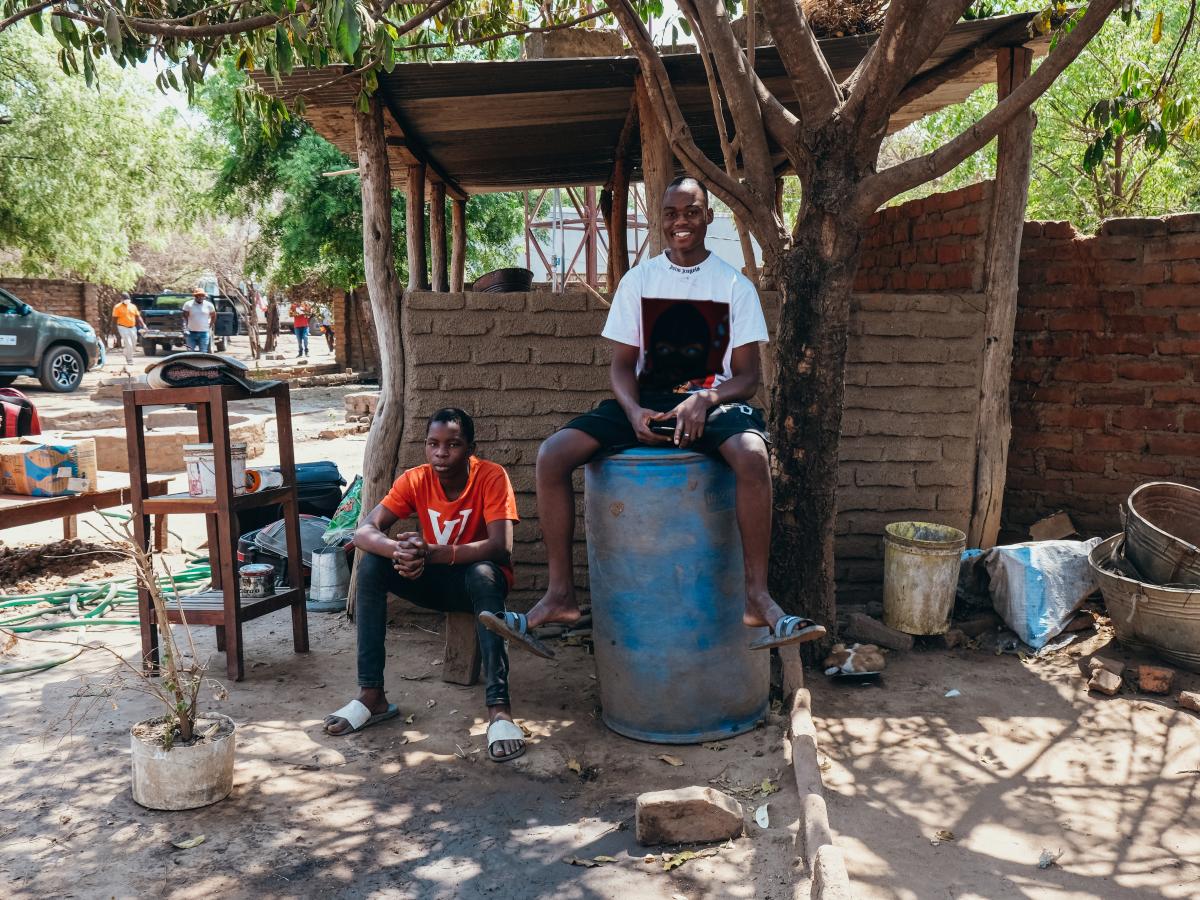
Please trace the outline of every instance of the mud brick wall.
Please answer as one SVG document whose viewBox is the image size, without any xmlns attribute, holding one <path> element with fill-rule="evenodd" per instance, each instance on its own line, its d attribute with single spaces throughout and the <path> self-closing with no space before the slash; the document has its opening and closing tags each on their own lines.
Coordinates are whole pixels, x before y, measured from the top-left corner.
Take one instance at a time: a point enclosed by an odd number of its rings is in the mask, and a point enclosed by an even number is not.
<svg viewBox="0 0 1200 900">
<path fill-rule="evenodd" d="M 1022 531 L 1040 516 L 1061 508 L 1067 510 L 1081 531 L 1108 535 L 1120 529 L 1118 507 L 1133 487 L 1148 480 L 1200 481 L 1200 213 L 1162 218 L 1109 220 L 1095 236 L 1080 235 L 1066 222 L 1027 223 L 1022 249 L 1020 302 L 1013 370 L 1014 425 L 1005 502 L 1005 525 Z"/>
<path fill-rule="evenodd" d="M 909 518 L 934 519 L 963 527 L 969 513 L 983 303 L 974 295 L 868 295 L 855 297 L 849 351 L 837 539 L 839 593 L 845 603 L 877 598 L 881 569 L 880 534 L 885 523 Z M 582 293 L 476 294 L 418 293 L 407 295 L 407 426 L 404 465 L 423 463 L 421 444 L 426 417 L 442 406 L 460 406 L 475 417 L 481 454 L 508 467 L 522 519 L 514 534 L 518 581 L 513 598 L 521 605 L 537 598 L 547 579 L 536 515 L 533 468 L 541 441 L 572 417 L 609 396 L 607 343 L 599 337 L 607 311 L 596 299 Z M 586 558 L 582 522 L 582 476 L 577 476 L 576 583 L 586 589 Z M 773 331 L 779 298 L 767 293 L 762 300 Z"/>
<path fill-rule="evenodd" d="M 0 286 L 40 312 L 82 319 L 100 331 L 100 312 L 97 286 L 89 283 L 64 280 L 38 279 L 10 279 L 0 278 Z"/>
</svg>

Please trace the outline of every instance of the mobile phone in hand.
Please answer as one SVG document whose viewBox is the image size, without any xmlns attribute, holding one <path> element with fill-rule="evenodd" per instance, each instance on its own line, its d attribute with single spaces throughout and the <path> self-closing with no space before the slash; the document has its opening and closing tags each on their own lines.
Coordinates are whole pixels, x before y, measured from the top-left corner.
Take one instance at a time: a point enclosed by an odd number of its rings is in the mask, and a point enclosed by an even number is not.
<svg viewBox="0 0 1200 900">
<path fill-rule="evenodd" d="M 673 437 L 677 426 L 677 420 L 671 419 L 669 420 L 650 422 L 649 429 L 652 433 Z"/>
</svg>

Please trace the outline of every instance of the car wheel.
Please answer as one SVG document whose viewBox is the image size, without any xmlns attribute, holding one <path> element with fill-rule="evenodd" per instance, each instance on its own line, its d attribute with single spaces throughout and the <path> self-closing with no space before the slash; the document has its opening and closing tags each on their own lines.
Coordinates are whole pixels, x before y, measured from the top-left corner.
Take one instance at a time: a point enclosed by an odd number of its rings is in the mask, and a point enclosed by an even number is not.
<svg viewBox="0 0 1200 900">
<path fill-rule="evenodd" d="M 18 376 L 12 375 L 4 375 L 0 377 L 0 387 L 5 387 L 9 386 L 14 383 Z"/>
<path fill-rule="evenodd" d="M 158 346 L 156 342 L 152 340 L 141 340 L 141 348 L 144 355 L 152 357 L 156 355 L 158 350 Z"/>
<path fill-rule="evenodd" d="M 227 344 L 225 340 L 218 340 L 216 343 L 216 350 L 218 353 L 222 353 L 226 352 L 227 348 Z"/>
<path fill-rule="evenodd" d="M 85 369 L 85 363 L 80 353 L 71 347 L 59 345 L 51 348 L 43 358 L 39 368 L 39 379 L 44 388 L 54 392 L 65 393 L 72 392 L 78 388 L 82 380 Z"/>
</svg>

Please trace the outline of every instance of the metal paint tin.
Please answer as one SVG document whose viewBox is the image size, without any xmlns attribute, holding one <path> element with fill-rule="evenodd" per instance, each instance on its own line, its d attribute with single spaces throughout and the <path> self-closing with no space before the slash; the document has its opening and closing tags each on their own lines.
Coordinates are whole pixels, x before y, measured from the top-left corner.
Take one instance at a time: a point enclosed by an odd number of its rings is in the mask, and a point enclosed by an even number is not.
<svg viewBox="0 0 1200 900">
<path fill-rule="evenodd" d="M 274 565 L 257 563 L 244 565 L 239 569 L 240 583 L 240 593 L 242 597 L 257 598 L 266 597 L 273 593 Z"/>
<path fill-rule="evenodd" d="M 246 469 L 245 473 L 246 487 L 247 492 L 253 493 L 268 489 L 280 487 L 284 484 L 282 473 L 275 469 L 255 467 Z"/>
</svg>

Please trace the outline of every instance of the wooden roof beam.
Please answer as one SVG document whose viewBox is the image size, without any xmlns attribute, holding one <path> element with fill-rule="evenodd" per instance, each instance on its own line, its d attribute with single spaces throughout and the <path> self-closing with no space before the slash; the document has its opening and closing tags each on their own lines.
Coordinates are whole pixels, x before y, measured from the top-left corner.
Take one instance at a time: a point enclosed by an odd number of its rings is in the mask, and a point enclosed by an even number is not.
<svg viewBox="0 0 1200 900">
<path fill-rule="evenodd" d="M 411 155 L 416 162 L 425 166 L 428 174 L 432 176 L 431 180 L 436 180 L 445 186 L 447 195 L 458 200 L 465 200 L 469 196 L 461 187 L 428 152 L 423 143 L 398 111 L 395 105 L 388 96 L 385 88 L 381 85 L 379 92 L 383 98 L 385 108 L 404 137 L 398 139 L 394 137 L 388 139 L 389 146 L 401 146 Z"/>
</svg>

